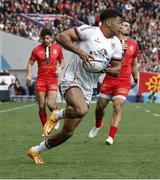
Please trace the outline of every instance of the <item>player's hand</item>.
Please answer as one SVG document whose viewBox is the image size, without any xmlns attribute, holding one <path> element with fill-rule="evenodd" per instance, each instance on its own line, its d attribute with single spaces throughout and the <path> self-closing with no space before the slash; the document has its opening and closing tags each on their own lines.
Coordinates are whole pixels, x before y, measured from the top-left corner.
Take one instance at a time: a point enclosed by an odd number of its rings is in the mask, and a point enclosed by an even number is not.
<svg viewBox="0 0 160 180">
<path fill-rule="evenodd" d="M 26 84 L 29 85 L 31 84 L 32 78 L 32 77 L 28 75 L 26 79 Z"/>
<path fill-rule="evenodd" d="M 102 73 L 106 73 L 110 71 L 111 67 L 112 67 L 111 64 L 108 64 L 107 68 L 105 68 L 102 72 Z"/>
<path fill-rule="evenodd" d="M 81 49 L 78 53 L 80 58 L 85 61 L 89 61 L 88 62 L 92 59 L 94 59 L 94 57 L 90 54 L 89 53 L 82 50 Z"/>
<path fill-rule="evenodd" d="M 131 86 L 130 89 L 134 88 L 137 84 L 138 83 L 131 82 Z"/>
</svg>

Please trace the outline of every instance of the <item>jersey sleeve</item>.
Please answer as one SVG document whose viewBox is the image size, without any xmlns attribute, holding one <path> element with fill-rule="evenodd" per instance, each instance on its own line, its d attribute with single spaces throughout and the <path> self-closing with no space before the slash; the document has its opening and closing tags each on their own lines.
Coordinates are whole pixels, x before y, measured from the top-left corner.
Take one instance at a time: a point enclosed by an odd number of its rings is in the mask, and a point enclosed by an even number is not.
<svg viewBox="0 0 160 180">
<path fill-rule="evenodd" d="M 75 31 L 77 35 L 80 40 L 87 40 L 95 31 L 95 27 L 90 26 L 86 25 L 81 25 L 83 26 L 77 27 L 76 26 Z"/>
<path fill-rule="evenodd" d="M 36 49 L 33 49 L 30 57 L 30 61 L 35 62 L 37 60 L 37 56 Z"/>
<path fill-rule="evenodd" d="M 62 62 L 64 58 L 62 49 L 63 48 L 59 47 L 59 51 L 58 60 L 60 62 Z"/>
<path fill-rule="evenodd" d="M 119 61 L 123 60 L 122 59 L 122 45 L 119 39 L 117 38 L 116 42 L 115 43 L 115 50 L 113 54 L 112 59 Z"/>
</svg>

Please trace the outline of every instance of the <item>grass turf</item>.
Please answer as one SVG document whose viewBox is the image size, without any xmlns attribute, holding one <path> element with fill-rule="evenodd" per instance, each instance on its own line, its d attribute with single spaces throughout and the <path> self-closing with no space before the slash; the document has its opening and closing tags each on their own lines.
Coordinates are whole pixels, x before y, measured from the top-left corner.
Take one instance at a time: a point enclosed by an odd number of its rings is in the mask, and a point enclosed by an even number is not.
<svg viewBox="0 0 160 180">
<path fill-rule="evenodd" d="M 42 133 L 42 128 L 37 113 L 38 110 L 37 105 L 35 105 L 21 109 L 1 113 L 2 110 L 5 110 L 28 105 L 27 103 L 0 103 L 0 128 L 0 178 L 13 179 L 15 178 L 20 179 L 42 179 L 93 179 L 133 179 L 160 179 L 160 175 L 159 171 L 160 165 L 160 158 L 159 154 L 160 144 L 160 135 L 159 131 L 160 127 L 160 117 L 155 115 L 154 113 L 159 113 L 159 104 L 127 104 L 125 105 L 122 117 L 122 121 L 113 146 L 108 146 L 103 143 L 105 139 L 109 128 L 109 118 L 111 114 L 111 103 L 106 110 L 105 121 L 105 126 L 95 139 L 88 139 L 88 133 L 94 124 L 94 114 L 95 104 L 91 104 L 88 114 L 77 128 L 73 137 L 62 145 L 55 148 L 42 154 L 45 161 L 45 165 L 36 165 L 30 160 L 26 154 L 28 148 L 39 143 L 43 140 Z M 63 103 L 58 105 L 59 108 L 64 107 Z"/>
</svg>

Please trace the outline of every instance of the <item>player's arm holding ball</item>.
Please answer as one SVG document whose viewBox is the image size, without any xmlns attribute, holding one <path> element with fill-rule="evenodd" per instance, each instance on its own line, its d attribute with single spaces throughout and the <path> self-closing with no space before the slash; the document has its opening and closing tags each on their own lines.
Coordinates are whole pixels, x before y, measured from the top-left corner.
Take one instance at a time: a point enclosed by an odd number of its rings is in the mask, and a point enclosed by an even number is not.
<svg viewBox="0 0 160 180">
<path fill-rule="evenodd" d="M 84 51 L 75 45 L 77 44 L 73 43 L 80 40 L 76 32 L 75 28 L 72 28 L 72 29 L 65 31 L 59 34 L 56 39 L 58 43 L 59 43 L 64 47 L 69 50 L 79 55 L 82 60 L 86 61 L 90 61 L 90 59 L 93 59 L 93 56 L 87 52 Z"/>
</svg>

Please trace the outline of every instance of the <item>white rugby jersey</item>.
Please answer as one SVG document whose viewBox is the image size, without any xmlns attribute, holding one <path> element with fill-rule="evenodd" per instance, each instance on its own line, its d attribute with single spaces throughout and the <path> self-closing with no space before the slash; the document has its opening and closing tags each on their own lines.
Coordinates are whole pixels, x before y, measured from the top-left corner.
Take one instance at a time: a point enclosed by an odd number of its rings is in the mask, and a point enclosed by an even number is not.
<svg viewBox="0 0 160 180">
<path fill-rule="evenodd" d="M 110 61 L 113 57 L 113 59 L 121 60 L 122 56 L 122 45 L 120 41 L 117 36 L 114 36 L 110 38 L 106 38 L 103 34 L 100 28 L 101 27 L 94 27 L 86 25 L 83 25 L 75 29 L 77 34 L 80 40 L 81 41 L 77 42 L 77 46 L 83 50 L 91 54 L 96 57 L 103 58 L 101 59 L 106 59 L 106 61 Z M 84 69 L 82 64 L 83 62 L 78 55 L 74 53 L 65 71 L 63 76 L 62 81 L 69 81 L 72 85 L 72 81 L 74 85 L 76 80 L 77 81 L 78 81 L 84 89 L 88 90 L 92 88 L 97 86 L 98 78 L 100 74 L 89 73 Z"/>
</svg>

